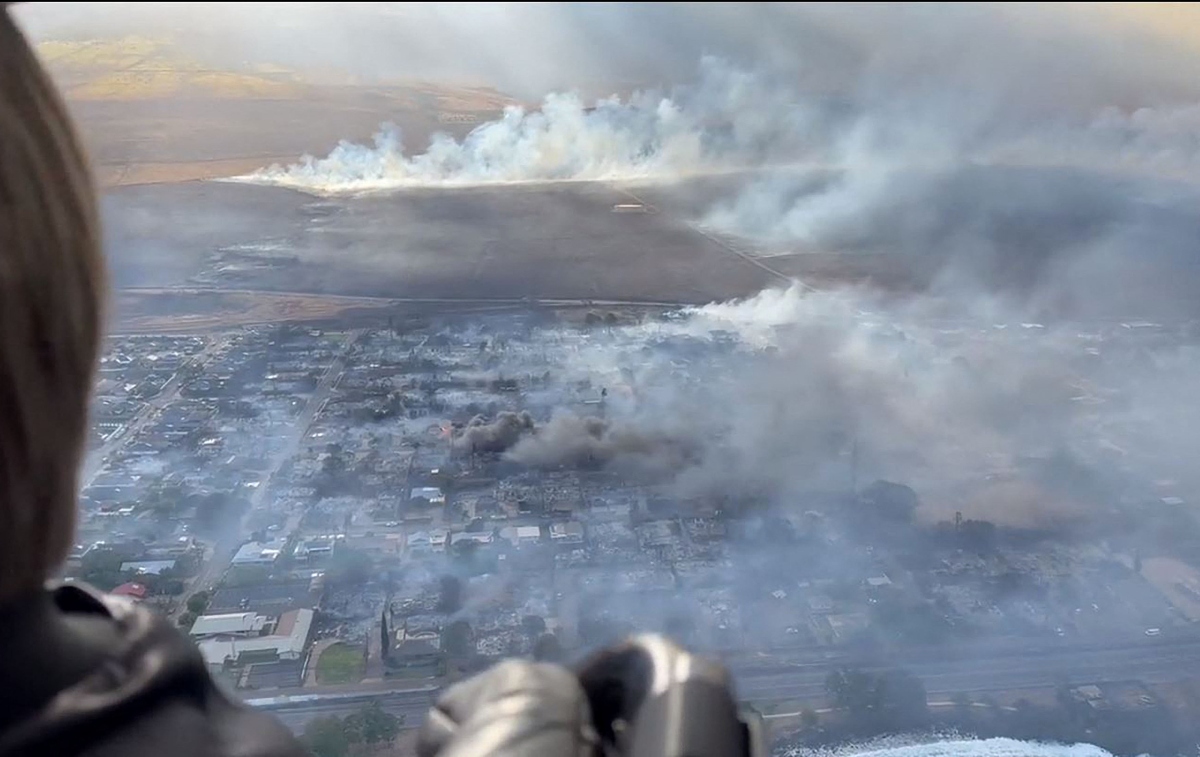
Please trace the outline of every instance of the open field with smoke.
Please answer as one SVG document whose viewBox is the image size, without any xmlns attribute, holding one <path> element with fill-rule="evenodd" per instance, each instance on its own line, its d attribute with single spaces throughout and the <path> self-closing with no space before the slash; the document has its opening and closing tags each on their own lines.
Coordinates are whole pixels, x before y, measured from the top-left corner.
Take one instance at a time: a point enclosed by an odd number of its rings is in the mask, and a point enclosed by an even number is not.
<svg viewBox="0 0 1200 757">
<path fill-rule="evenodd" d="M 234 180 L 294 188 L 321 196 L 432 188 L 594 181 L 616 184 L 705 232 L 727 238 L 785 275 L 802 276 L 814 266 L 804 255 L 845 255 L 845 269 L 869 271 L 852 278 L 887 284 L 889 266 L 915 271 L 915 288 L 959 292 L 967 287 L 1008 294 L 1045 317 L 1097 314 L 1095 291 L 1106 291 L 1104 307 L 1166 311 L 1163 302 L 1182 303 L 1197 282 L 1195 245 L 1200 92 L 1178 74 L 1194 60 L 1186 45 L 1154 45 L 1148 33 L 1058 7 L 1021 11 L 995 7 L 957 8 L 935 18 L 917 7 L 887 7 L 865 16 L 824 6 L 748 12 L 748 18 L 802 32 L 814 44 L 755 58 L 730 50 L 725 57 L 705 57 L 665 85 L 597 99 L 568 89 L 546 95 L 538 106 L 510 106 L 501 119 L 478 126 L 464 137 L 435 136 L 428 146 L 406 146 L 400 130 L 385 124 L 369 145 L 343 141 L 325 156 L 262 169 Z M 1144 53 L 1128 66 L 1116 66 L 1109 52 L 1116 44 Z M 705 181 L 710 191 L 691 191 Z"/>
</svg>

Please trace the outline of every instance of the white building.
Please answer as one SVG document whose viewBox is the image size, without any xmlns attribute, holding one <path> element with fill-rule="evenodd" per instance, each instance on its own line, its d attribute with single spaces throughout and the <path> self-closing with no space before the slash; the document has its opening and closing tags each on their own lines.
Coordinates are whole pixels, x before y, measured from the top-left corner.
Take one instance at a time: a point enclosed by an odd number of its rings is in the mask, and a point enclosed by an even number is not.
<svg viewBox="0 0 1200 757">
<path fill-rule="evenodd" d="M 535 526 L 509 526 L 501 529 L 500 533 L 501 537 L 509 541 L 515 546 L 534 544 L 540 541 L 541 535 L 540 527 Z"/>
<path fill-rule="evenodd" d="M 445 496 L 441 489 L 437 487 L 416 487 L 411 490 L 410 495 L 410 499 L 423 499 L 434 505 L 445 504 Z"/>
<path fill-rule="evenodd" d="M 550 534 L 552 542 L 559 544 L 577 544 L 582 543 L 584 534 L 583 527 L 581 523 L 577 521 L 566 521 L 568 522 L 554 523 L 550 525 Z"/>
<path fill-rule="evenodd" d="M 252 612 L 204 615 L 197 618 L 190 631 L 190 635 L 196 638 L 205 638 L 219 636 L 237 636 L 248 637 L 259 636 L 268 623 L 269 618 Z"/>
<path fill-rule="evenodd" d="M 131 571 L 141 575 L 160 575 L 165 571 L 173 569 L 176 565 L 176 560 L 172 559 L 168 560 L 144 560 L 125 562 L 120 565 L 120 572 L 124 573 Z"/>
<path fill-rule="evenodd" d="M 265 543 L 249 542 L 241 546 L 231 561 L 233 566 L 250 565 L 272 565 L 279 556 L 284 546 L 283 540 L 277 540 Z"/>
<path fill-rule="evenodd" d="M 206 663 L 211 666 L 219 667 L 229 663 L 236 663 L 241 655 L 249 653 L 266 653 L 273 652 L 282 660 L 297 660 L 304 655 L 312 629 L 314 613 L 311 609 L 300 609 L 287 612 L 281 615 L 272 635 L 249 638 L 210 639 L 202 641 L 198 645 Z"/>
<path fill-rule="evenodd" d="M 472 542 L 478 544 L 490 544 L 493 540 L 493 534 L 490 532 L 461 532 L 452 534 L 450 542 L 452 546 L 464 542 Z"/>
</svg>

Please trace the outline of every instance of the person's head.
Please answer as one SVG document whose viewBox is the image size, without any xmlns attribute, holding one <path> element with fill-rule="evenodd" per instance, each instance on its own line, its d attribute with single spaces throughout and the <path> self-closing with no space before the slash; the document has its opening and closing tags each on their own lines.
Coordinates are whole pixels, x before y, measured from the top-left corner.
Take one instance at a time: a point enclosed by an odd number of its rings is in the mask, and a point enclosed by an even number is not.
<svg viewBox="0 0 1200 757">
<path fill-rule="evenodd" d="M 77 473 L 87 432 L 88 403 L 100 341 L 105 276 L 94 191 L 84 155 L 69 118 L 48 77 L 7 11 L 0 9 L 0 601 L 37 588 L 55 571 L 72 545 L 76 512 Z"/>
</svg>

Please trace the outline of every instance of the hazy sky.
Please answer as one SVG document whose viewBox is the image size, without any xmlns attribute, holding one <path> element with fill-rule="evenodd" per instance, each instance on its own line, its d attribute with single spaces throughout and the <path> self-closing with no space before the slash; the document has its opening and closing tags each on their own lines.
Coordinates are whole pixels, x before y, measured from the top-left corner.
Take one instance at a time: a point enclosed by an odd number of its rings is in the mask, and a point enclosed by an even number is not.
<svg viewBox="0 0 1200 757">
<path fill-rule="evenodd" d="M 1200 97 L 1193 60 L 1200 35 L 1200 10 L 1190 6 L 1100 5 L 1018 7 L 997 5 L 711 4 L 638 3 L 556 4 L 482 3 L 26 3 L 16 13 L 36 39 L 134 35 L 172 36 L 189 56 L 231 66 L 274 62 L 310 73 L 372 81 L 411 79 L 471 81 L 499 87 L 520 96 L 536 97 L 553 88 L 670 83 L 694 74 L 699 57 L 713 54 L 738 64 L 790 71 L 809 88 L 838 90 L 867 81 L 908 80 L 1019 72 L 1012 88 L 1031 86 L 1047 94 L 1047 102 L 1066 105 L 1145 104 Z"/>
</svg>

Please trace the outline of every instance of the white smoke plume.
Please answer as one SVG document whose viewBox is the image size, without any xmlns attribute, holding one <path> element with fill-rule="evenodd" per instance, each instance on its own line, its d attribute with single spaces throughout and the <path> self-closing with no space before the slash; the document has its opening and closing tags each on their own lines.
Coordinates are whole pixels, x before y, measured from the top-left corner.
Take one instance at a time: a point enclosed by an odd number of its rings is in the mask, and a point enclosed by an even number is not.
<svg viewBox="0 0 1200 757">
<path fill-rule="evenodd" d="M 577 180 L 666 179 L 699 172 L 751 165 L 769 153 L 777 158 L 784 143 L 797 144 L 804 116 L 798 105 L 782 100 L 767 76 L 736 70 L 719 61 L 707 60 L 701 65 L 701 83 L 665 94 L 640 91 L 625 101 L 614 95 L 590 106 L 576 93 L 551 93 L 535 111 L 511 105 L 500 119 L 477 127 L 459 142 L 446 134 L 435 135 L 425 153 L 406 156 L 400 129 L 385 123 L 370 146 L 343 142 L 324 158 L 305 156 L 294 166 L 274 166 L 233 180 L 282 186 L 323 194 L 434 186 L 456 186 Z"/>
</svg>

